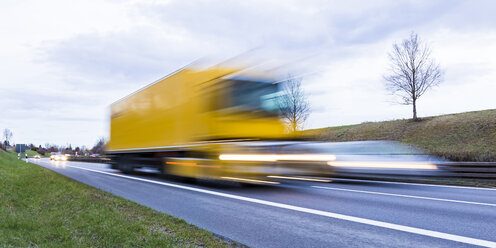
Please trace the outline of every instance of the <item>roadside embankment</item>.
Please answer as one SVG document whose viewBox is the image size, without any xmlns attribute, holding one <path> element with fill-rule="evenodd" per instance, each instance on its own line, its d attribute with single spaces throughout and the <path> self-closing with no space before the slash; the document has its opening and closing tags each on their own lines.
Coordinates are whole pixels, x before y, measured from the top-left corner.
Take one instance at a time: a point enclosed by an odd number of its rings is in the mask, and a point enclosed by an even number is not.
<svg viewBox="0 0 496 248">
<path fill-rule="evenodd" d="M 432 154 L 454 161 L 478 161 L 483 162 L 496 161 L 496 109 L 490 110 L 478 111 L 422 118 L 421 121 L 415 122 L 411 120 L 398 120 L 378 122 L 370 122 L 354 125 L 330 127 L 305 131 L 305 134 L 313 136 L 320 140 L 327 141 L 335 141 L 380 140 L 393 140 L 412 144 Z"/>
</svg>

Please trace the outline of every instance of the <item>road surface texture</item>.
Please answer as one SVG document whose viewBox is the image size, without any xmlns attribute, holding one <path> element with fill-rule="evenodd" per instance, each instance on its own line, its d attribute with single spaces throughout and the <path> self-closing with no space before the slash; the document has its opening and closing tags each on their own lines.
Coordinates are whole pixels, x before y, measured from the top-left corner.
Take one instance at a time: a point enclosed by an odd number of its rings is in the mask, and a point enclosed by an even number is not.
<svg viewBox="0 0 496 248">
<path fill-rule="evenodd" d="M 30 161 L 78 181 L 174 216 L 219 235 L 252 247 L 479 247 L 496 247 L 496 189 L 490 189 L 450 186 L 443 186 L 358 180 L 332 179 L 332 182 L 282 181 L 280 185 L 246 187 L 242 187 L 234 183 L 197 182 L 189 183 L 182 180 L 160 176 L 155 173 L 141 171 L 130 175 L 123 174 L 104 164 L 77 162 L 57 162 L 46 159 L 30 159 Z"/>
</svg>

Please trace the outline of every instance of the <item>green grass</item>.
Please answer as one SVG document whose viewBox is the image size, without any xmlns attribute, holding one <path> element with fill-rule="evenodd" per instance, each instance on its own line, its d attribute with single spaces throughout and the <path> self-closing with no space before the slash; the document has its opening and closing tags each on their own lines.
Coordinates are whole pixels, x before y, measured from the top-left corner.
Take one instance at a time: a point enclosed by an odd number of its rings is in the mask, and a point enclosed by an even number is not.
<svg viewBox="0 0 496 248">
<path fill-rule="evenodd" d="M 182 220 L 99 190 L 75 181 L 47 169 L 17 159 L 17 154 L 0 151 L 0 247 L 179 247 L 225 247 L 238 246 L 238 244 L 217 238 L 211 233 L 189 224 Z"/>
<path fill-rule="evenodd" d="M 26 150 L 26 154 L 30 157 L 32 157 L 36 155 L 40 155 L 41 156 L 38 152 L 30 150 Z"/>
<path fill-rule="evenodd" d="M 399 120 L 379 122 L 371 122 L 355 125 L 332 127 L 319 129 L 307 130 L 306 134 L 314 136 L 321 140 L 328 141 L 384 140 L 394 140 L 412 144 L 427 151 L 431 154 L 437 155 L 455 161 L 496 161 L 496 109 L 492 110 L 487 110 L 422 118 L 418 123 L 411 120 Z"/>
<path fill-rule="evenodd" d="M 27 157 L 34 157 L 36 155 L 40 155 L 41 157 L 41 154 L 40 154 L 36 151 L 31 150 L 27 149 L 26 149 L 25 153 L 29 156 Z M 24 156 L 24 154 L 21 155 Z"/>
</svg>

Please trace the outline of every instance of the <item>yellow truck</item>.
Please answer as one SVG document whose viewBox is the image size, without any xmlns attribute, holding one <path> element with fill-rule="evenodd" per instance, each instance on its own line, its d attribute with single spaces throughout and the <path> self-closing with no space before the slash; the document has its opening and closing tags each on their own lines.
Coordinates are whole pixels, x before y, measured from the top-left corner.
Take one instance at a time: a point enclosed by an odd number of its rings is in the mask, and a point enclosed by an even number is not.
<svg viewBox="0 0 496 248">
<path fill-rule="evenodd" d="M 127 172 L 142 167 L 154 167 L 167 174 L 196 178 L 206 178 L 257 183 L 273 183 L 267 177 L 273 175 L 301 174 L 309 171 L 322 174 L 327 171 L 325 163 L 334 158 L 310 154 L 306 155 L 299 152 L 284 152 L 282 147 L 292 144 L 294 137 L 289 135 L 279 117 L 281 90 L 274 79 L 265 75 L 247 75 L 237 68 L 224 68 L 214 67 L 205 69 L 184 68 L 154 82 L 111 105 L 110 138 L 106 151 L 113 160 L 112 168 Z"/>
</svg>

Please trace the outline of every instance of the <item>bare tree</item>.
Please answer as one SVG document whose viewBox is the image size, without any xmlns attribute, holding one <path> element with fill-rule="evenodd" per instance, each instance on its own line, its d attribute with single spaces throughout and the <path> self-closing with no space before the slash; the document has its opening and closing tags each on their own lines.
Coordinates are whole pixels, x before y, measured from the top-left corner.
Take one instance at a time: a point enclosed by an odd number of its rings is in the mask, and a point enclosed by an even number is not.
<svg viewBox="0 0 496 248">
<path fill-rule="evenodd" d="M 100 137 L 97 141 L 95 145 L 91 148 L 91 152 L 95 154 L 103 154 L 105 149 L 106 141 L 106 139 L 104 137 Z"/>
<path fill-rule="evenodd" d="M 52 152 L 58 152 L 59 150 L 57 146 L 53 144 L 47 143 L 46 142 L 45 147 L 46 151 L 51 153 Z"/>
<path fill-rule="evenodd" d="M 441 82 L 442 74 L 439 66 L 431 56 L 431 49 L 419 39 L 417 34 L 412 32 L 409 38 L 404 40 L 401 44 L 393 44 L 393 51 L 388 54 L 391 63 L 389 74 L 384 76 L 386 82 L 386 88 L 393 94 L 401 97 L 402 101 L 401 104 L 409 105 L 413 105 L 413 120 L 417 122 L 417 108 L 416 104 L 418 99 L 430 88 L 437 85 Z"/>
<path fill-rule="evenodd" d="M 10 145 L 10 139 L 12 138 L 13 134 L 10 129 L 6 128 L 5 128 L 3 132 L 4 144 L 6 147 Z"/>
<path fill-rule="evenodd" d="M 302 79 L 293 77 L 290 75 L 286 81 L 282 83 L 283 87 L 284 87 L 283 94 L 280 99 L 279 108 L 283 119 L 288 125 L 291 132 L 295 132 L 298 130 L 303 128 L 303 125 L 307 118 L 310 112 L 310 108 L 309 103 L 302 88 L 301 83 Z"/>
</svg>

